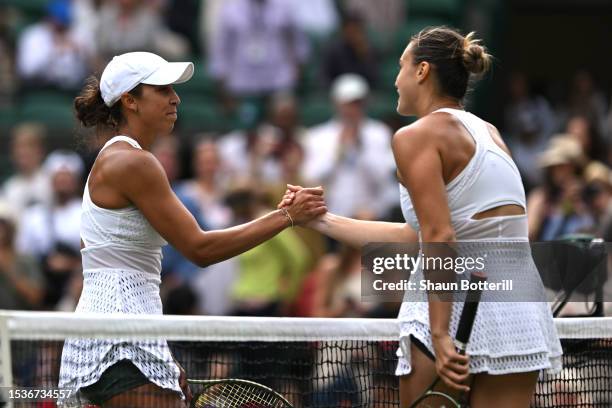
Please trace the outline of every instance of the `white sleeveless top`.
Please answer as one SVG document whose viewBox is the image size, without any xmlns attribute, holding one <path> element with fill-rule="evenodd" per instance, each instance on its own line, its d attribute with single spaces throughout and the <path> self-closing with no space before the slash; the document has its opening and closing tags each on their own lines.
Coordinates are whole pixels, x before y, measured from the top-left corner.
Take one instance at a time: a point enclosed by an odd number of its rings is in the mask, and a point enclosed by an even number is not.
<svg viewBox="0 0 612 408">
<path fill-rule="evenodd" d="M 140 314 L 162 314 L 162 305 L 159 292 L 161 265 L 161 248 L 166 242 L 135 206 L 118 209 L 107 209 L 97 206 L 90 198 L 88 180 L 84 190 L 81 221 L 81 237 L 86 247 L 81 250 L 84 276 L 83 289 L 75 313 Z M 130 359 L 146 377 L 158 386 L 181 392 L 178 381 L 179 371 L 171 355 L 166 342 L 160 340 L 132 342 L 119 339 L 105 340 L 70 339 L 65 342 L 62 358 L 59 386 L 74 389 L 79 389 L 96 382 L 107 368 L 123 359 Z M 127 142 L 134 148 L 142 149 L 136 141 L 126 136 L 115 136 L 106 143 L 101 150 L 118 141 Z"/>
<path fill-rule="evenodd" d="M 452 115 L 460 121 L 474 139 L 476 146 L 474 155 L 464 169 L 446 187 L 451 220 L 458 242 L 518 242 L 524 245 L 498 245 L 494 256 L 487 259 L 487 268 L 505 268 L 497 270 L 534 282 L 538 291 L 541 281 L 527 244 L 528 240 L 527 215 L 491 217 L 480 220 L 471 219 L 477 213 L 503 205 L 514 204 L 526 208 L 526 199 L 520 175 L 514 162 L 494 141 L 485 122 L 471 113 L 454 109 L 440 109 L 433 113 L 444 112 Z M 548 304 L 544 302 L 504 302 L 480 302 L 467 352 L 471 356 L 470 369 L 471 373 L 485 372 L 497 374 L 532 371 L 543 369 L 555 372 L 561 368 L 561 357 L 562 351 Z M 400 348 L 398 352 L 399 361 L 396 374 L 405 375 L 411 372 L 409 338 L 413 336 L 426 346 L 433 353 L 429 323 L 429 310 L 426 292 L 411 292 L 402 304 L 398 318 L 400 325 Z M 419 232 L 419 224 L 407 189 L 400 184 L 400 197 L 402 211 L 407 223 Z M 461 302 L 454 302 L 452 311 L 449 332 L 454 336 L 462 307 Z M 423 273 L 419 270 L 412 279 L 420 279 Z"/>
<path fill-rule="evenodd" d="M 507 232 L 511 232 L 511 236 L 527 238 L 526 216 L 490 218 L 473 222 L 472 217 L 483 211 L 504 205 L 513 204 L 526 208 L 525 193 L 518 168 L 508 154 L 495 143 L 491 136 L 486 122 L 466 111 L 444 108 L 434 112 L 446 112 L 460 120 L 463 125 L 473 138 L 476 146 L 474 155 L 465 167 L 446 187 L 451 220 L 458 240 L 464 239 L 476 239 L 484 233 L 483 238 L 491 238 L 485 231 L 496 231 L 496 236 L 508 236 Z M 400 183 L 400 197 L 402 211 L 407 223 L 416 230 L 420 230 L 415 212 L 407 189 Z"/>
</svg>

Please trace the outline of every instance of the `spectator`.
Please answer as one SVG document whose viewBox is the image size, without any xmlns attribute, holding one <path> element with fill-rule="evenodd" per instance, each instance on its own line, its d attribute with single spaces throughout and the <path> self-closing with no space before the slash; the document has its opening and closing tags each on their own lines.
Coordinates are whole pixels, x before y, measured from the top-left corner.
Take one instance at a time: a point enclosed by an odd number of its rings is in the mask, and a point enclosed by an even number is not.
<svg viewBox="0 0 612 408">
<path fill-rule="evenodd" d="M 584 184 L 581 176 L 581 172 L 584 165 L 584 156 L 580 146 L 570 135 L 559 135 L 550 141 L 549 148 L 539 157 L 539 163 L 545 172 L 545 184 L 532 190 L 528 197 L 527 208 L 529 228 L 529 237 L 531 241 L 547 241 L 561 238 L 566 235 L 592 230 L 594 223 L 582 195 Z"/>
<path fill-rule="evenodd" d="M 273 96 L 268 106 L 268 122 L 263 126 L 269 127 L 279 134 L 279 141 L 273 154 L 278 158 L 283 157 L 288 149 L 289 151 L 292 147 L 300 144 L 306 130 L 301 126 L 298 109 L 298 102 L 292 94 L 286 93 L 281 93 Z"/>
<path fill-rule="evenodd" d="M 204 56 L 211 53 L 214 45 L 217 41 L 217 36 L 220 30 L 220 15 L 226 0 L 207 0 L 201 4 L 199 16 L 199 27 L 200 43 Z"/>
<path fill-rule="evenodd" d="M 365 310 L 361 301 L 361 253 L 359 249 L 343 246 L 338 254 L 326 254 L 319 262 L 305 283 L 305 286 L 314 286 L 310 307 L 306 309 L 308 317 L 363 317 Z"/>
<path fill-rule="evenodd" d="M 8 105 L 12 102 L 12 97 L 15 90 L 17 81 L 15 76 L 12 39 L 10 34 L 8 13 L 4 6 L 0 6 L 0 107 Z"/>
<path fill-rule="evenodd" d="M 569 118 L 565 131 L 579 142 L 584 152 L 588 159 L 607 162 L 608 158 L 608 147 L 602 137 L 597 126 L 587 117 L 583 115 L 576 115 Z"/>
<path fill-rule="evenodd" d="M 42 261 L 43 270 L 47 283 L 47 290 L 45 298 L 45 306 L 50 308 L 55 306 L 63 296 L 73 276 L 81 268 L 80 247 L 81 194 L 81 181 L 83 166 L 81 159 L 77 154 L 69 151 L 53 151 L 45 162 L 44 168 L 51 178 L 52 190 L 52 204 L 48 205 L 41 204 L 30 208 L 23 214 L 21 227 L 17 240 L 17 247 L 20 252 L 37 257 Z"/>
<path fill-rule="evenodd" d="M 596 235 L 608 242 L 612 241 L 612 173 L 609 167 L 600 162 L 592 161 L 585 169 L 584 176 L 587 187 L 585 190 L 585 198 L 595 217 L 597 226 Z"/>
<path fill-rule="evenodd" d="M 48 6 L 46 19 L 27 28 L 19 38 L 17 49 L 17 69 L 19 77 L 23 80 L 22 84 L 31 87 L 49 86 L 56 88 L 73 90 L 79 88 L 90 71 L 90 66 L 93 56 L 93 50 L 88 42 L 81 38 L 71 25 L 72 17 L 71 5 L 69 0 L 52 0 Z"/>
<path fill-rule="evenodd" d="M 308 54 L 308 41 L 299 27 L 291 3 L 284 0 L 235 0 L 230 2 L 224 2 L 219 13 L 218 32 L 213 35 L 214 43 L 209 51 L 210 69 L 211 74 L 220 84 L 227 106 L 233 106 L 233 98 L 244 98 L 240 113 L 247 122 L 255 122 L 261 113 L 263 99 L 276 92 L 293 89 L 299 77 L 300 65 L 305 62 Z"/>
<path fill-rule="evenodd" d="M 26 208 L 35 204 L 49 204 L 51 200 L 51 190 L 48 176 L 42 168 L 41 164 L 45 154 L 44 147 L 45 128 L 41 125 L 32 123 L 23 123 L 14 128 L 12 132 L 11 149 L 11 159 L 16 172 L 2 185 L 2 194 L 6 202 L 10 204 L 19 217 Z"/>
<path fill-rule="evenodd" d="M 299 0 L 287 0 L 295 11 L 298 24 L 303 31 L 316 38 L 321 39 L 328 37 L 337 27 L 338 21 L 338 13 L 333 0 L 311 0 L 307 1 Z"/>
<path fill-rule="evenodd" d="M 92 71 L 96 71 L 101 62 L 98 55 L 97 42 L 96 36 L 100 26 L 100 11 L 105 0 L 72 0 L 72 9 L 73 21 L 72 26 L 76 36 L 83 42 L 87 43 L 93 55 L 91 63 L 92 67 Z"/>
<path fill-rule="evenodd" d="M 354 73 L 358 74 L 366 79 L 372 88 L 376 85 L 378 74 L 378 57 L 377 53 L 369 42 L 363 20 L 359 15 L 348 15 L 343 18 L 342 26 L 341 37 L 327 50 L 323 64 L 324 74 L 327 83 L 331 83 L 339 76 L 346 73 Z"/>
<path fill-rule="evenodd" d="M 105 63 L 114 56 L 133 51 L 150 51 L 170 59 L 179 59 L 190 51 L 188 45 L 183 38 L 171 32 L 162 22 L 159 9 L 152 6 L 143 0 L 108 0 L 103 5 L 100 12 L 99 27 L 96 35 L 98 50 Z"/>
<path fill-rule="evenodd" d="M 185 284 L 170 290 L 166 297 L 164 304 L 164 314 L 177 315 L 198 315 L 197 305 L 198 303 L 197 297 L 190 286 Z"/>
<path fill-rule="evenodd" d="M 200 210 L 199 203 L 188 195 L 183 193 L 178 181 L 180 174 L 178 155 L 179 155 L 179 141 L 176 136 L 170 136 L 158 139 L 151 149 L 152 154 L 157 158 L 164 169 L 167 177 L 174 191 L 179 199 L 191 213 L 202 228 L 204 228 L 204 223 L 202 219 Z M 162 283 L 165 289 L 170 288 L 172 289 L 192 279 L 201 269 L 186 258 L 171 245 L 167 245 L 162 248 Z"/>
<path fill-rule="evenodd" d="M 508 143 L 516 163 L 520 171 L 527 191 L 542 182 L 542 172 L 537 163 L 537 157 L 545 150 L 548 139 L 556 127 L 553 113 L 548 103 L 543 97 L 530 95 L 528 83 L 524 75 L 520 73 L 514 73 L 511 77 L 509 84 L 509 91 L 510 101 L 504 112 L 504 134 L 508 139 Z"/>
<path fill-rule="evenodd" d="M 220 177 L 220 163 L 214 142 L 209 136 L 203 136 L 196 145 L 193 166 L 196 177 L 192 180 L 179 181 L 178 157 L 179 143 L 175 137 L 162 138 L 152 147 L 152 152 L 160 161 L 177 196 L 194 216 L 201 227 L 207 230 L 212 224 L 217 228 L 224 228 L 230 225 L 231 217 L 231 210 L 225 206 L 222 200 L 225 192 L 221 187 L 224 183 Z M 204 269 L 198 267 L 185 258 L 170 245 L 162 247 L 162 291 L 168 293 L 164 294 L 167 313 L 184 314 L 188 310 L 206 314 L 223 315 L 230 311 L 229 289 L 234 280 L 236 265 L 236 261 L 232 259 L 211 265 Z M 190 299 L 182 299 L 181 295 L 190 296 Z"/>
<path fill-rule="evenodd" d="M 27 309 L 35 309 L 39 307 L 44 295 L 44 280 L 37 263 L 35 259 L 18 253 L 14 245 L 15 230 L 16 228 L 14 215 L 6 203 L 0 201 L 0 309 L 20 310 Z"/>
<path fill-rule="evenodd" d="M 189 47 L 193 53 L 198 49 L 198 34 L 197 30 L 198 24 L 199 10 L 202 2 L 199 0 L 166 0 L 166 4 L 163 12 L 165 21 L 169 29 L 185 38 L 189 43 Z"/>
<path fill-rule="evenodd" d="M 596 127 L 599 133 L 603 133 L 604 129 L 605 116 L 607 111 L 607 107 L 605 98 L 603 92 L 597 88 L 591 73 L 585 70 L 579 70 L 574 77 L 570 91 L 569 100 L 566 115 L 569 117 L 576 115 L 581 115 L 591 119 Z"/>
<path fill-rule="evenodd" d="M 263 182 L 269 184 L 275 184 L 281 181 L 284 164 L 291 167 L 290 159 L 295 159 L 301 149 L 301 144 L 305 131 L 299 124 L 296 98 L 288 94 L 282 93 L 272 97 L 269 104 L 268 122 L 249 132 L 233 132 L 223 137 L 219 143 L 219 149 L 224 162 L 234 178 L 243 179 L 249 178 L 256 182 Z"/>
<path fill-rule="evenodd" d="M 397 183 L 394 172 L 395 168 L 394 159 L 389 147 L 392 135 L 391 131 L 384 123 L 366 117 L 365 108 L 369 87 L 363 78 L 355 74 L 344 74 L 335 80 L 331 89 L 331 98 L 336 108 L 336 116 L 329 121 L 309 130 L 304 140 L 305 152 L 303 175 L 306 179 L 325 185 L 327 203 L 329 211 L 339 215 L 347 216 L 364 211 L 375 214 L 375 218 L 383 220 L 397 199 Z"/>
<path fill-rule="evenodd" d="M 508 86 L 509 92 L 509 102 L 504 109 L 504 128 L 503 132 L 508 138 L 513 138 L 523 132 L 526 127 L 532 132 L 536 134 L 536 138 L 548 139 L 557 128 L 554 115 L 549 103 L 543 96 L 531 94 L 528 81 L 523 73 L 516 72 L 511 75 Z"/>
<path fill-rule="evenodd" d="M 210 229 L 221 229 L 230 226 L 232 215 L 231 210 L 226 206 L 223 200 L 226 193 L 225 186 L 228 181 L 219 153 L 216 142 L 207 135 L 200 137 L 195 146 L 192 162 L 194 174 L 194 178 L 183 182 L 177 190 L 185 197 L 198 205 L 197 214 Z"/>
<path fill-rule="evenodd" d="M 367 29 L 380 35 L 382 40 L 388 44 L 393 38 L 398 29 L 405 23 L 407 14 L 406 7 L 407 2 L 404 0 L 385 0 L 381 1 L 361 0 L 340 0 L 340 5 L 345 13 L 355 13 L 364 17 Z"/>
<path fill-rule="evenodd" d="M 300 239 L 292 229 L 287 229 L 271 239 L 243 254 L 238 257 L 239 266 L 236 280 L 233 285 L 231 294 L 235 305 L 233 314 L 244 316 L 281 316 L 287 314 L 292 303 L 296 297 L 304 276 L 309 259 L 307 249 Z M 238 186 L 227 195 L 228 204 L 232 207 L 235 224 L 255 219 L 262 211 L 266 210 L 266 205 L 262 197 L 248 187 Z"/>
</svg>

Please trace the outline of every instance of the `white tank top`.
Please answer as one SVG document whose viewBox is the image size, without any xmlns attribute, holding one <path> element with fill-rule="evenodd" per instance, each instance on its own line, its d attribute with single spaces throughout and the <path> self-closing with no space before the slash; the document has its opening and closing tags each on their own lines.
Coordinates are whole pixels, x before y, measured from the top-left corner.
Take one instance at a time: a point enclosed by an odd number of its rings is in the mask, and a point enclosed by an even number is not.
<svg viewBox="0 0 612 408">
<path fill-rule="evenodd" d="M 159 291 L 161 267 L 161 248 L 166 242 L 136 207 L 132 206 L 120 209 L 106 209 L 98 206 L 90 199 L 88 179 L 84 190 L 81 221 L 81 237 L 86 247 L 81 250 L 84 276 L 83 289 L 76 309 L 76 313 L 135 314 L 162 315 L 162 304 Z M 96 382 L 107 368 L 123 359 L 129 359 L 154 383 L 161 387 L 181 392 L 178 382 L 179 372 L 165 341 L 158 340 L 131 342 L 120 339 L 99 340 L 79 339 L 70 339 L 65 342 L 60 373 L 60 387 L 78 389 Z M 109 140 L 101 150 L 118 141 L 126 142 L 135 148 L 142 149 L 136 141 L 126 136 L 116 136 Z"/>
<path fill-rule="evenodd" d="M 475 153 L 466 166 L 446 187 L 451 219 L 457 239 L 469 239 L 505 237 L 527 237 L 527 224 L 525 215 L 488 218 L 481 220 L 472 220 L 473 216 L 483 211 L 504 205 L 513 204 L 526 208 L 526 198 L 519 171 L 512 159 L 493 140 L 486 122 L 471 113 L 461 110 L 445 108 L 434 112 L 445 112 L 452 115 L 460 121 L 475 141 Z M 417 218 L 407 189 L 400 184 L 400 197 L 403 214 L 407 222 L 416 230 L 420 230 Z"/>
</svg>

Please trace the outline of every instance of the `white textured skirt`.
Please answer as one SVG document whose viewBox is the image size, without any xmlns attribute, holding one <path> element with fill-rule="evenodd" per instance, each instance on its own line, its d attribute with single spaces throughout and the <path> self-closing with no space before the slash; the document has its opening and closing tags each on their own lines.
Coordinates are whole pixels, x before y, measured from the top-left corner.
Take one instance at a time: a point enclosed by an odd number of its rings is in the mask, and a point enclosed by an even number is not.
<svg viewBox="0 0 612 408">
<path fill-rule="evenodd" d="M 153 383 L 161 387 L 183 394 L 179 385 L 179 371 L 166 341 L 157 339 L 145 340 L 121 339 L 66 339 L 62 353 L 59 384 L 61 388 L 79 389 L 97 382 L 104 371 L 114 364 L 124 359 L 128 359 Z M 161 315 L 162 311 L 158 278 L 152 274 L 131 270 L 107 269 L 84 270 L 84 286 L 76 313 L 134 314 Z"/>
<path fill-rule="evenodd" d="M 532 258 L 528 243 L 504 243 L 501 239 L 499 243 L 488 242 L 482 245 L 487 248 L 488 255 L 485 272 L 495 276 L 515 277 L 519 287 L 516 292 L 499 298 L 504 300 L 495 302 L 497 294 L 487 295 L 483 292 L 483 297 L 479 305 L 466 353 L 470 356 L 470 373 L 506 374 L 544 370 L 551 374 L 562 370 L 562 348 L 558 337 L 549 305 L 545 298 L 541 280 Z M 405 295 L 398 317 L 400 330 L 400 346 L 397 352 L 399 358 L 396 375 L 408 375 L 411 371 L 410 340 L 411 336 L 421 342 L 434 356 L 429 320 L 429 306 L 426 292 L 412 292 Z M 454 302 L 449 327 L 449 333 L 454 339 L 463 306 L 463 302 Z M 473 251 L 472 255 L 482 254 L 477 245 L 470 247 L 469 243 L 467 252 Z M 418 271 L 411 279 L 423 279 L 422 271 Z"/>
</svg>

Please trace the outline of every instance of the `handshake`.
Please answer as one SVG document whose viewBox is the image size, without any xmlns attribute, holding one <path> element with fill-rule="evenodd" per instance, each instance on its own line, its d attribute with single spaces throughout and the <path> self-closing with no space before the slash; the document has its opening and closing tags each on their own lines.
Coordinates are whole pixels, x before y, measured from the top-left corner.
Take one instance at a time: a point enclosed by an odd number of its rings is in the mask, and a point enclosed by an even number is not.
<svg viewBox="0 0 612 408">
<path fill-rule="evenodd" d="M 322 216 L 328 211 L 323 196 L 323 187 L 306 188 L 287 184 L 287 189 L 277 208 L 286 212 L 293 225 L 306 225 Z"/>
</svg>

